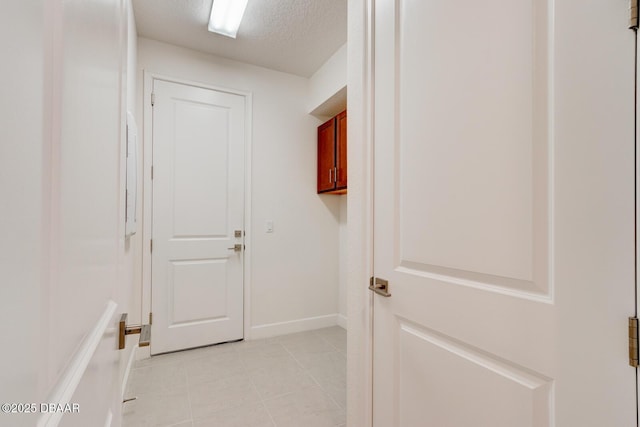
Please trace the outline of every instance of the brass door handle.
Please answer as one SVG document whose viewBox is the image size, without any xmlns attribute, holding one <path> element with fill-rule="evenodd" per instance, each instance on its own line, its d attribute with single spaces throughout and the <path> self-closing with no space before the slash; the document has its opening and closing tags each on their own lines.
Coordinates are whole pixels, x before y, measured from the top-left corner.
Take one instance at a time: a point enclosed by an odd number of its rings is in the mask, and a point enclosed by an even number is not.
<svg viewBox="0 0 640 427">
<path fill-rule="evenodd" d="M 370 290 L 381 296 L 386 297 L 391 297 L 391 294 L 389 292 L 389 285 L 388 281 L 380 278 L 371 277 L 370 282 L 369 290 Z"/>
<path fill-rule="evenodd" d="M 238 252 L 242 251 L 242 244 L 236 244 L 232 247 L 228 248 L 228 250 L 235 250 L 233 251 Z"/>
<path fill-rule="evenodd" d="M 125 348 L 125 339 L 126 335 L 136 334 L 140 334 L 139 345 L 141 347 L 150 346 L 151 325 L 126 325 L 128 314 L 123 312 L 119 324 L 119 348 L 120 350 Z"/>
</svg>

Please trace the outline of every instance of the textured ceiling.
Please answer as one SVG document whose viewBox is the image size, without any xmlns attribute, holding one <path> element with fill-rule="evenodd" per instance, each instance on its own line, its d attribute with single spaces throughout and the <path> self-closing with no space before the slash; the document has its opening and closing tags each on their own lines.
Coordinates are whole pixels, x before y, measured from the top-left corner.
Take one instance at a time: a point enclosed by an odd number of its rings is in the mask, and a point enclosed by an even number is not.
<svg viewBox="0 0 640 427">
<path fill-rule="evenodd" d="M 133 0 L 137 28 L 139 36 L 153 39 L 232 59 L 302 76 L 309 77 L 347 40 L 347 0 L 249 0 L 236 40 L 208 32 L 207 25 L 213 0 Z"/>
</svg>

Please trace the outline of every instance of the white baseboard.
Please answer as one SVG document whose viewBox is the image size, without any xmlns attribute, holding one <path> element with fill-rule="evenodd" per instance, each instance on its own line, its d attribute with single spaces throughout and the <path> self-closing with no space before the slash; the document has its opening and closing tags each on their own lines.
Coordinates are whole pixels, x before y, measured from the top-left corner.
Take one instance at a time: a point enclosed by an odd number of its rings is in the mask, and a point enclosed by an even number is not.
<svg viewBox="0 0 640 427">
<path fill-rule="evenodd" d="M 346 316 L 342 314 L 338 314 L 337 317 L 337 325 L 341 327 L 346 330 L 348 325 L 347 318 Z"/>
<path fill-rule="evenodd" d="M 334 326 L 338 324 L 338 314 L 331 314 L 329 315 L 298 319 L 291 321 L 267 324 L 255 326 L 251 327 L 250 336 L 244 338 L 248 340 L 267 338 L 293 333 L 300 332 Z"/>
</svg>

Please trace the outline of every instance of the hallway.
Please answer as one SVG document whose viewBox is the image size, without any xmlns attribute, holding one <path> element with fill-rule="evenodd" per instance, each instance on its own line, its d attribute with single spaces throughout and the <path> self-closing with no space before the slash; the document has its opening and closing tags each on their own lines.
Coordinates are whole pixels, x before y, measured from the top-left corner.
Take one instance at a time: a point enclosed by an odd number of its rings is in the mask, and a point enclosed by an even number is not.
<svg viewBox="0 0 640 427">
<path fill-rule="evenodd" d="M 136 396 L 137 400 L 127 403 L 124 410 L 124 427 L 156 426 L 195 427 L 215 426 L 220 427 L 267 427 L 305 426 L 312 427 L 332 427 L 345 425 L 346 393 L 346 330 L 337 326 L 323 329 L 260 340 L 231 343 L 157 356 L 137 362 L 130 377 L 126 399 Z"/>
<path fill-rule="evenodd" d="M 640 208 L 639 1 L 524 0 L 520 1 L 293 0 L 247 1 L 246 18 L 235 39 L 207 31 L 215 0 L 14 1 L 2 2 L 0 48 L 7 62 L 0 72 L 5 83 L 0 103 L 0 192 L 4 196 L 0 224 L 0 307 L 3 338 L 0 427 L 264 426 L 277 427 L 639 427 L 640 295 L 638 288 Z M 216 338 L 195 328 L 220 325 L 233 318 L 233 333 Z M 348 195 L 330 194 L 348 176 Z M 346 136 L 338 116 L 348 110 Z M 190 88 L 203 98 L 182 95 Z"/>
</svg>

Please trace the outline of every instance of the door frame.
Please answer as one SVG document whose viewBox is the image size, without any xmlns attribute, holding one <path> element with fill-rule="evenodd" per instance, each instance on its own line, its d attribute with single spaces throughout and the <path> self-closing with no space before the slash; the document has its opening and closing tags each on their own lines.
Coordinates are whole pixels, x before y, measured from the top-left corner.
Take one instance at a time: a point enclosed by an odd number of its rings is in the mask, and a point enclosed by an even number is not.
<svg viewBox="0 0 640 427">
<path fill-rule="evenodd" d="M 373 63 L 374 59 L 374 0 L 348 1 L 348 54 L 347 85 L 349 89 L 347 104 L 348 117 L 347 136 L 348 144 L 349 192 L 347 214 L 347 228 L 348 232 L 347 253 L 349 264 L 347 275 L 347 313 L 349 327 L 347 331 L 348 340 L 347 359 L 347 423 L 351 426 L 371 427 L 373 423 L 373 294 L 368 289 L 369 278 L 373 275 L 373 169 L 374 79 Z"/>
<path fill-rule="evenodd" d="M 636 67 L 635 72 L 636 89 L 635 98 L 635 139 L 634 143 L 635 147 L 635 223 L 636 227 L 635 246 L 636 255 L 635 278 L 636 296 L 634 317 L 639 317 L 640 300 L 640 296 L 638 288 L 638 281 L 640 261 L 640 249 L 638 246 L 638 230 L 640 230 L 640 196 L 639 192 L 640 188 L 640 154 L 638 146 L 640 139 L 640 110 L 639 105 L 640 89 L 638 86 L 640 74 L 640 31 L 636 29 L 635 40 L 635 63 Z M 637 411 L 640 411 L 640 379 L 638 375 L 638 368 L 636 368 L 636 399 Z M 636 424 L 640 426 L 640 421 Z"/>
<path fill-rule="evenodd" d="M 244 215 L 245 247 L 243 262 L 243 333 L 244 339 L 251 339 L 250 333 L 251 329 L 250 312 L 252 241 L 251 193 L 252 185 L 251 177 L 252 119 L 252 92 L 229 88 L 196 81 L 169 76 L 143 69 L 143 148 L 142 159 L 143 163 L 142 172 L 143 177 L 142 218 L 142 280 L 141 313 L 142 323 L 147 323 L 152 309 L 151 299 L 152 295 L 152 258 L 150 249 L 152 234 L 152 205 L 153 186 L 151 175 L 153 144 L 153 108 L 151 104 L 151 97 L 154 80 L 160 80 L 172 83 L 187 85 L 241 96 L 245 98 L 245 124 L 244 159 L 245 175 Z M 139 357 L 146 358 L 151 356 L 151 347 L 141 347 Z"/>
</svg>

